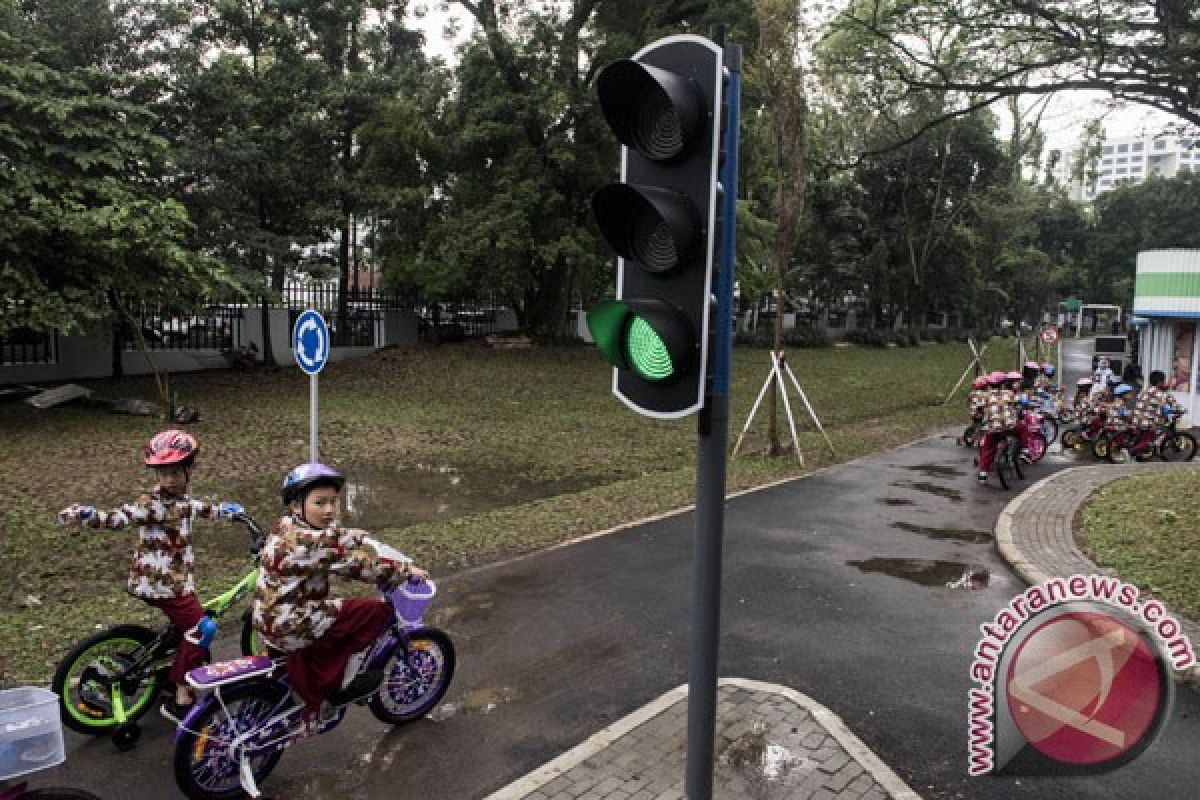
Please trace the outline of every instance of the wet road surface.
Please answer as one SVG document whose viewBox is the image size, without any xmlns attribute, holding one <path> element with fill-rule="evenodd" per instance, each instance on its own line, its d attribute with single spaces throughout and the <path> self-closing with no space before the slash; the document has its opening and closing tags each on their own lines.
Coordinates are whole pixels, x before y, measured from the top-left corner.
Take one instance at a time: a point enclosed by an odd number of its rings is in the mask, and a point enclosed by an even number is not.
<svg viewBox="0 0 1200 800">
<path fill-rule="evenodd" d="M 997 557 L 990 535 L 994 520 L 1013 493 L 975 485 L 969 455 L 947 435 L 732 500 L 727 510 L 721 674 L 784 684 L 829 707 L 917 791 L 927 798 L 1192 798 L 1200 781 L 1198 697 L 1181 688 L 1172 720 L 1162 738 L 1130 766 L 1097 778 L 966 778 L 966 718 L 969 664 L 980 626 L 1024 586 Z M 685 514 L 443 581 L 432 620 L 454 636 L 460 667 L 445 704 L 431 718 L 391 731 L 357 707 L 339 730 L 290 749 L 262 790 L 279 798 L 478 798 L 530 771 L 685 680 L 693 516 Z M 154 717 L 137 751 L 119 755 L 107 741 L 89 741 L 69 733 L 67 766 L 37 776 L 37 784 L 58 783 L 89 788 L 108 800 L 179 797 L 172 780 L 167 725 Z M 1050 455 L 1025 485 L 1070 462 Z"/>
</svg>

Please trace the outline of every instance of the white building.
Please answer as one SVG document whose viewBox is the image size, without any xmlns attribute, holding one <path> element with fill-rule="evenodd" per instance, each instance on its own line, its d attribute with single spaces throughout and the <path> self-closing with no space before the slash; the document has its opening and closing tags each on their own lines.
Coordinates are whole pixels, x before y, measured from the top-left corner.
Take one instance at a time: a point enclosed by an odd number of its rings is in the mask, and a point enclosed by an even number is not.
<svg viewBox="0 0 1200 800">
<path fill-rule="evenodd" d="M 1100 157 L 1092 166 L 1096 174 L 1095 184 L 1087 184 L 1090 170 L 1085 170 L 1084 183 L 1075 180 L 1072 174 L 1079 156 L 1079 149 L 1063 150 L 1051 173 L 1055 181 L 1066 188 L 1070 197 L 1078 202 L 1087 202 L 1125 182 L 1139 184 L 1152 174 L 1170 178 L 1183 172 L 1200 171 L 1200 140 L 1189 136 L 1145 134 L 1106 139 Z"/>
</svg>

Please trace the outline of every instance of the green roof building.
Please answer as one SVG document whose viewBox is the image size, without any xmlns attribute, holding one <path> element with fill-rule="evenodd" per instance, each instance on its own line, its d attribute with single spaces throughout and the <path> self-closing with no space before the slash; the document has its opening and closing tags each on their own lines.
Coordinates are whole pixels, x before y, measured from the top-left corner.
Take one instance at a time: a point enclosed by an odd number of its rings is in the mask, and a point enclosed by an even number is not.
<svg viewBox="0 0 1200 800">
<path fill-rule="evenodd" d="M 1197 326 L 1200 321 L 1200 249 L 1168 249 L 1139 252 L 1137 258 L 1133 314 L 1148 321 L 1141 329 L 1140 359 L 1145 375 L 1154 370 L 1162 370 L 1167 376 L 1167 386 L 1177 398 L 1186 403 L 1190 415 L 1184 423 L 1200 421 L 1200 409 L 1196 408 L 1200 379 L 1200 338 L 1197 334 Z"/>
</svg>

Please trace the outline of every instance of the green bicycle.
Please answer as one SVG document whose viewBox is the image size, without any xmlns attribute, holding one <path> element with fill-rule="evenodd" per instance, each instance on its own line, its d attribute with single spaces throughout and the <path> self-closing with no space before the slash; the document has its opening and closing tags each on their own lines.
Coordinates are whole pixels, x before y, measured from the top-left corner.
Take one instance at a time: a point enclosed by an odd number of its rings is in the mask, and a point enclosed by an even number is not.
<svg viewBox="0 0 1200 800">
<path fill-rule="evenodd" d="M 121 751 L 133 749 L 142 732 L 136 721 L 152 708 L 160 692 L 169 687 L 168 674 L 181 634 L 168 624 L 158 631 L 140 625 L 121 624 L 95 634 L 76 644 L 59 663 L 50 688 L 60 699 L 61 718 L 66 726 L 80 733 L 95 735 L 111 734 L 114 745 Z M 254 520 L 244 513 L 232 517 L 246 526 L 254 539 L 250 551 L 256 566 L 231 588 L 203 604 L 207 618 L 218 619 L 235 603 L 253 590 L 259 574 L 258 557 L 267 535 Z M 253 655 L 266 651 L 257 638 L 248 609 L 244 614 L 239 647 L 243 655 Z"/>
</svg>

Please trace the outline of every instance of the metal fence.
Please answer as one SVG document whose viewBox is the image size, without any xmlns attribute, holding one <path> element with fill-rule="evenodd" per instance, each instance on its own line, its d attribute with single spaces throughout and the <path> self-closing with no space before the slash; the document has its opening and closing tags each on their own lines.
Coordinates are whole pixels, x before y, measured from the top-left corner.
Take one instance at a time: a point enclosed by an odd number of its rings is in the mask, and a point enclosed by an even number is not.
<svg viewBox="0 0 1200 800">
<path fill-rule="evenodd" d="M 39 332 L 27 329 L 18 328 L 0 337 L 0 365 L 6 366 L 40 364 L 58 364 L 58 345 L 57 334 Z"/>
<path fill-rule="evenodd" d="M 244 307 L 240 305 L 215 303 L 195 309 L 193 314 L 170 314 L 151 306 L 143 306 L 135 315 L 148 350 L 179 350 L 208 349 L 229 352 L 242 344 L 241 330 L 244 317 Z M 125 326 L 121 331 L 123 349 L 134 350 L 139 348 L 136 335 Z"/>
</svg>

